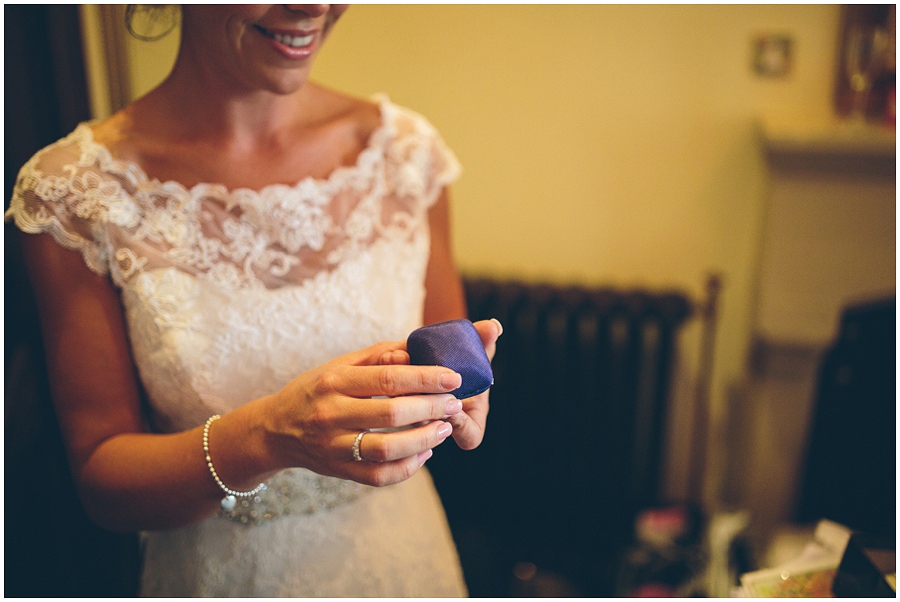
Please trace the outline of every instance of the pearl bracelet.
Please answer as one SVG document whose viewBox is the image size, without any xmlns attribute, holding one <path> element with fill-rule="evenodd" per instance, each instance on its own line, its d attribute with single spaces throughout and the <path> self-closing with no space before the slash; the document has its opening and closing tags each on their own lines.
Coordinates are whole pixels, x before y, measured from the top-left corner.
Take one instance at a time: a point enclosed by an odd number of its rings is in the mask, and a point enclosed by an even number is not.
<svg viewBox="0 0 900 602">
<path fill-rule="evenodd" d="M 236 497 L 249 497 L 254 496 L 261 491 L 267 488 L 265 483 L 261 483 L 252 490 L 244 492 L 232 490 L 225 485 L 219 477 L 214 467 L 211 459 L 208 440 L 210 427 L 212 423 L 221 417 L 218 415 L 213 415 L 206 421 L 203 432 L 203 449 L 208 468 L 215 482 L 226 495 L 220 502 L 221 509 L 228 512 L 235 507 L 236 501 Z"/>
</svg>

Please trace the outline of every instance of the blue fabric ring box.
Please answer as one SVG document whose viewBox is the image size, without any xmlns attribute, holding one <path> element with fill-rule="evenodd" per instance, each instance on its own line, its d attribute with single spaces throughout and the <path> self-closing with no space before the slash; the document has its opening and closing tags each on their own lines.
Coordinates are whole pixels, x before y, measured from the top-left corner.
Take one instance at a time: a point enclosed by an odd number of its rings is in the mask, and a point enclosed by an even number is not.
<svg viewBox="0 0 900 602">
<path fill-rule="evenodd" d="M 472 322 L 465 319 L 458 319 L 422 327 L 412 332 L 407 339 L 407 348 L 411 365 L 435 365 L 450 368 L 462 376 L 462 385 L 451 393 L 459 399 L 469 398 L 485 391 L 493 384 L 493 375 L 490 361 L 486 355 L 482 341 Z"/>
</svg>

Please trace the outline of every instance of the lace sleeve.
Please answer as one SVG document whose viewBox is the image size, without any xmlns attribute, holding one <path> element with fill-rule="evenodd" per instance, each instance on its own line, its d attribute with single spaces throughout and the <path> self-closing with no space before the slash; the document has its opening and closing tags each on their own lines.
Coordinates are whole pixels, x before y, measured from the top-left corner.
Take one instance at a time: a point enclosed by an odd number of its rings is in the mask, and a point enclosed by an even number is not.
<svg viewBox="0 0 900 602">
<path fill-rule="evenodd" d="M 437 192 L 456 181 L 461 174 L 462 168 L 457 158 L 453 152 L 446 144 L 436 129 L 428 123 L 430 131 L 430 147 L 432 158 L 432 175 L 433 187 L 437 189 Z M 433 198 L 429 204 L 433 203 L 437 195 Z"/>
<path fill-rule="evenodd" d="M 81 153 L 76 132 L 39 152 L 22 167 L 17 178 L 5 219 L 12 220 L 19 229 L 27 233 L 48 233 L 60 244 L 66 248 L 80 251 L 88 267 L 96 273 L 107 274 L 109 269 L 107 246 L 104 241 L 105 235 L 103 226 L 110 211 L 109 199 L 115 198 L 118 182 L 103 178 L 99 173 L 81 165 Z"/>
<path fill-rule="evenodd" d="M 393 118 L 393 122 L 397 137 L 392 146 L 388 151 L 388 162 L 403 165 L 397 170 L 396 186 L 399 192 L 411 194 L 419 198 L 426 208 L 434 204 L 444 188 L 458 179 L 462 170 L 460 164 L 452 150 L 448 147 L 436 129 L 425 117 L 408 109 L 394 106 L 396 113 Z"/>
</svg>

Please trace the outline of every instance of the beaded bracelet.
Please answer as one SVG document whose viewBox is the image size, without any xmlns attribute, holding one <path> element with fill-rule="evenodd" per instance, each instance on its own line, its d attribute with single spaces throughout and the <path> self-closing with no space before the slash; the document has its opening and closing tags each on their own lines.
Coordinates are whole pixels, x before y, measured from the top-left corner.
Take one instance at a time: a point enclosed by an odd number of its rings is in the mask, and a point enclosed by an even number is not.
<svg viewBox="0 0 900 602">
<path fill-rule="evenodd" d="M 221 509 L 228 512 L 236 506 L 236 497 L 249 497 L 254 496 L 261 491 L 266 489 L 265 483 L 261 483 L 252 490 L 244 492 L 232 490 L 225 485 L 219 477 L 214 467 L 210 456 L 209 443 L 208 439 L 210 427 L 212 423 L 220 418 L 220 415 L 213 415 L 206 421 L 203 432 L 203 449 L 209 470 L 215 482 L 226 495 L 220 502 Z"/>
</svg>

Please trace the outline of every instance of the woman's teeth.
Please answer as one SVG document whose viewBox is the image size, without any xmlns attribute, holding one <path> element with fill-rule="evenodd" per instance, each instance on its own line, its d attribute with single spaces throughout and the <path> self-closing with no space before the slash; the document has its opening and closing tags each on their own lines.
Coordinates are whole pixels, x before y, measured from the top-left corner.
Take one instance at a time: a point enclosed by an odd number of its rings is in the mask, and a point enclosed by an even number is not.
<svg viewBox="0 0 900 602">
<path fill-rule="evenodd" d="M 272 32 L 260 27 L 257 27 L 263 34 L 275 40 L 280 43 L 294 48 L 298 48 L 308 46 L 313 42 L 315 35 L 313 34 L 302 36 L 296 36 L 284 35 Z"/>
<path fill-rule="evenodd" d="M 295 48 L 308 46 L 314 40 L 314 35 L 300 36 L 294 36 L 275 34 L 273 36 L 275 40 L 281 43 Z"/>
</svg>

